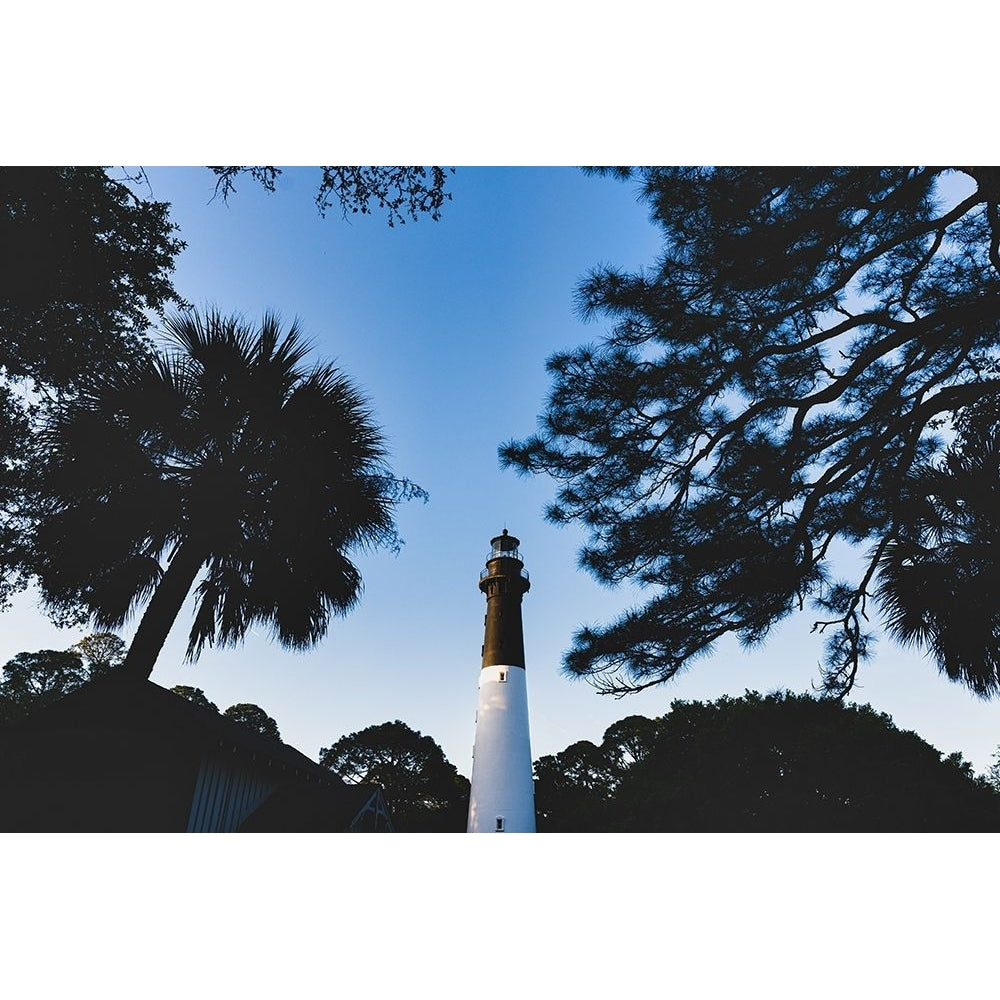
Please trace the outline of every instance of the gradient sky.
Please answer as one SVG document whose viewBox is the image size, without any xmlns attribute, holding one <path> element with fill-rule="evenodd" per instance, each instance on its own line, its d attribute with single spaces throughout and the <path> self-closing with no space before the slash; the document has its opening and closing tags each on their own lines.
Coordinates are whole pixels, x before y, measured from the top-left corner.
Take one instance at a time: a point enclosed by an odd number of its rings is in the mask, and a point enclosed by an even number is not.
<svg viewBox="0 0 1000 1000">
<path fill-rule="evenodd" d="M 662 715 L 673 699 L 707 699 L 786 687 L 801 693 L 818 683 L 821 640 L 809 634 L 810 615 L 791 620 L 764 647 L 749 654 L 728 641 L 669 684 L 618 701 L 560 673 L 561 655 L 580 624 L 606 621 L 637 599 L 634 591 L 604 589 L 575 567 L 581 532 L 546 524 L 542 510 L 555 491 L 551 480 L 521 478 L 498 465 L 497 444 L 532 432 L 548 391 L 544 362 L 552 352 L 600 337 L 601 323 L 585 325 L 573 311 L 573 294 L 578 279 L 599 262 L 634 268 L 652 260 L 659 242 L 633 186 L 568 168 L 465 168 L 450 176 L 443 218 L 389 228 L 383 216 L 341 218 L 337 208 L 321 219 L 313 203 L 318 170 L 287 169 L 272 196 L 245 178 L 227 204 L 213 198 L 214 180 L 205 168 L 148 168 L 142 195 L 169 202 L 187 247 L 178 260 L 175 286 L 190 302 L 256 318 L 269 309 L 299 320 L 316 346 L 315 358 L 334 361 L 362 387 L 388 440 L 394 469 L 429 491 L 429 503 L 410 502 L 398 511 L 403 551 L 359 557 L 366 588 L 358 610 L 334 622 L 325 640 L 309 653 L 291 653 L 257 632 L 239 648 L 207 651 L 195 665 L 182 663 L 192 607 L 184 608 L 151 677 L 159 685 L 191 684 L 222 708 L 237 702 L 256 702 L 277 720 L 283 739 L 311 757 L 346 733 L 397 718 L 435 739 L 462 774 L 470 775 L 484 602 L 476 584 L 492 537 L 505 526 L 518 537 L 533 587 L 523 603 L 533 757 L 555 753 L 581 738 L 599 742 L 606 727 L 624 715 Z M 854 700 L 870 703 L 947 754 L 958 749 L 983 772 L 1000 740 L 1000 705 L 981 701 L 947 680 L 921 655 L 902 652 L 886 639 L 860 673 Z M 86 632 L 56 631 L 25 594 L 3 621 L 0 663 L 21 651 L 67 647 Z"/>
</svg>

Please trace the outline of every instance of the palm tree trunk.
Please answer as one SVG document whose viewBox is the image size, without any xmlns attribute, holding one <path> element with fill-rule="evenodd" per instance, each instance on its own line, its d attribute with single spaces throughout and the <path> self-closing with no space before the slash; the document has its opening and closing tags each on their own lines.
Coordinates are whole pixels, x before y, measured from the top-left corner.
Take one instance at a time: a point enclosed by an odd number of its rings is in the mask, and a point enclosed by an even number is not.
<svg viewBox="0 0 1000 1000">
<path fill-rule="evenodd" d="M 143 615 L 131 645 L 120 670 L 123 675 L 135 680 L 145 680 L 150 677 L 158 655 L 204 561 L 204 554 L 200 547 L 187 540 L 180 544 L 171 557 L 166 570 L 161 578 Z"/>
</svg>

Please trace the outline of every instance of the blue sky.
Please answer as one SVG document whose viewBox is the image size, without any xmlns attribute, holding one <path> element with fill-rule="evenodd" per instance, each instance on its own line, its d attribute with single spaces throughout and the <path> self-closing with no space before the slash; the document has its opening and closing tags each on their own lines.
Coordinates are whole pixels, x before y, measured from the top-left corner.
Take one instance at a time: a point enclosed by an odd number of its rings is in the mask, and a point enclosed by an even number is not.
<svg viewBox="0 0 1000 1000">
<path fill-rule="evenodd" d="M 321 219 L 312 203 L 319 172 L 304 167 L 286 170 L 274 195 L 245 178 L 227 204 L 213 197 L 214 180 L 205 168 L 148 168 L 144 195 L 167 201 L 188 245 L 178 261 L 175 286 L 192 303 L 258 318 L 267 308 L 299 320 L 315 344 L 315 357 L 333 360 L 362 387 L 387 437 L 395 471 L 424 486 L 431 500 L 401 507 L 398 522 L 406 543 L 398 557 L 385 552 L 359 558 L 366 589 L 358 610 L 334 623 L 325 640 L 305 655 L 288 652 L 258 632 L 237 649 L 209 650 L 193 665 L 181 662 L 192 608 L 183 610 L 151 678 L 166 687 L 181 683 L 200 687 L 221 708 L 243 700 L 258 703 L 276 719 L 285 740 L 311 756 L 346 733 L 396 718 L 434 738 L 461 773 L 470 774 L 484 601 L 476 585 L 492 537 L 505 526 L 518 536 L 533 585 L 524 607 L 532 749 L 536 758 L 583 738 L 598 742 L 606 726 L 628 714 L 661 715 L 674 698 L 707 698 L 787 687 L 802 692 L 817 682 L 820 645 L 806 616 L 792 621 L 752 655 L 727 642 L 668 685 L 617 701 L 561 674 L 561 657 L 578 625 L 607 620 L 638 598 L 630 589 L 605 590 L 575 567 L 581 532 L 546 524 L 542 510 L 554 491 L 550 480 L 522 478 L 498 466 L 497 445 L 532 432 L 549 386 L 543 363 L 552 352 L 601 336 L 601 325 L 586 325 L 573 313 L 573 288 L 589 267 L 606 262 L 634 268 L 653 259 L 658 239 L 632 186 L 569 168 L 459 168 L 447 183 L 453 195 L 438 223 L 427 219 L 390 229 L 382 216 L 341 218 L 337 208 Z M 1000 705 L 980 701 L 939 675 L 930 663 L 885 641 L 862 672 L 856 694 L 947 753 L 959 749 L 983 772 L 1000 738 Z M 54 630 L 26 596 L 4 620 L 0 663 L 21 650 L 67 647 L 84 633 Z"/>
</svg>

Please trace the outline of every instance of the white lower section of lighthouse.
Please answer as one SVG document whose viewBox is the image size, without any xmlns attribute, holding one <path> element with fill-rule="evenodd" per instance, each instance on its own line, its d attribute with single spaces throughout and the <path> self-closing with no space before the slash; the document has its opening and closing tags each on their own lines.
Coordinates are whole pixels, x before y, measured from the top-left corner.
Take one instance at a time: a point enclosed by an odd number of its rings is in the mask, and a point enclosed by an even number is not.
<svg viewBox="0 0 1000 1000">
<path fill-rule="evenodd" d="M 526 672 L 523 666 L 490 665 L 481 669 L 473 758 L 468 832 L 536 832 L 526 684 Z"/>
</svg>

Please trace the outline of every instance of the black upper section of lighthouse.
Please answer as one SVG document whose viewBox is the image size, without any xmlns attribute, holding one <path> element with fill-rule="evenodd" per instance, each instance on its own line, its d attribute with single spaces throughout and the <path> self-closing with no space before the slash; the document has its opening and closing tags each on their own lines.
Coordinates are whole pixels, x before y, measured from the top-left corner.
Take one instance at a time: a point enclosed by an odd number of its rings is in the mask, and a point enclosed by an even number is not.
<svg viewBox="0 0 1000 1000">
<path fill-rule="evenodd" d="M 480 575 L 479 588 L 486 594 L 487 600 L 482 666 L 503 665 L 524 667 L 525 663 L 521 608 L 522 597 L 531 587 L 518 550 L 519 540 L 504 529 L 502 534 L 491 540 L 491 552 L 486 563 L 486 568 Z"/>
</svg>

